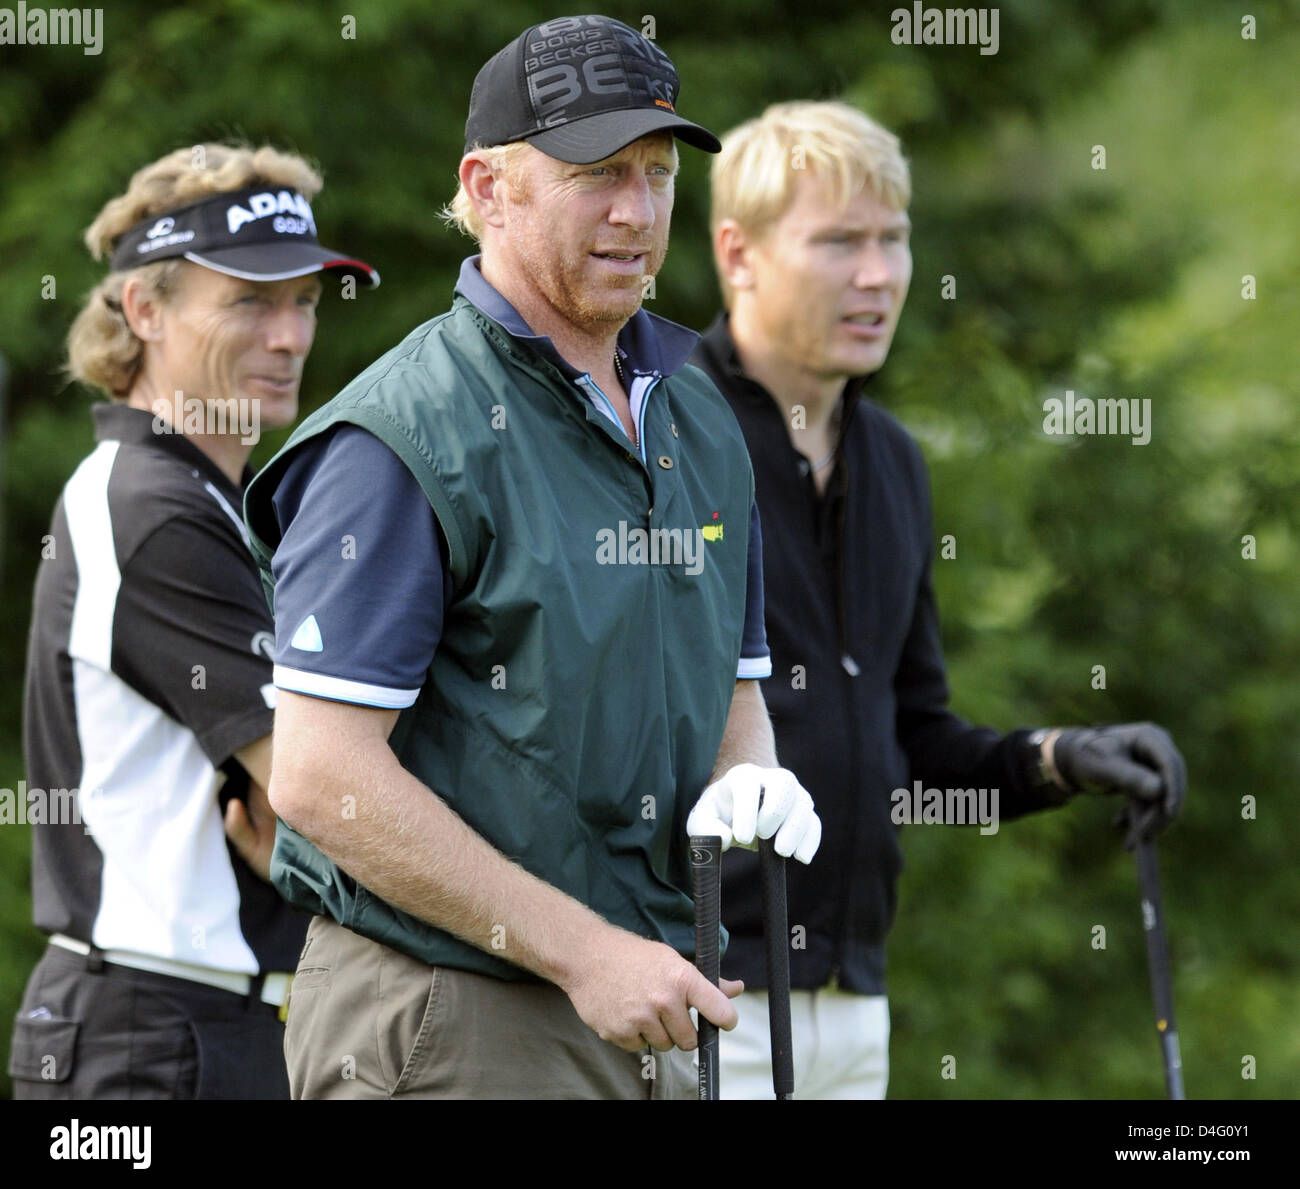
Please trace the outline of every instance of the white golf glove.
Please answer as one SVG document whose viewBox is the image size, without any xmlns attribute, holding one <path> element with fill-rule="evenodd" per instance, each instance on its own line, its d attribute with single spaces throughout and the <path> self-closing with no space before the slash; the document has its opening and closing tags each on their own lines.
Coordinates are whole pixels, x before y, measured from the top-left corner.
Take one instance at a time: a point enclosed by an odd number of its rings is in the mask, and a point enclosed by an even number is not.
<svg viewBox="0 0 1300 1189">
<path fill-rule="evenodd" d="M 731 767 L 724 776 L 707 787 L 687 818 L 688 834 L 721 836 L 723 852 L 733 843 L 745 849 L 756 849 L 758 839 L 774 838 L 776 853 L 808 864 L 820 844 L 822 829 L 810 795 L 791 772 L 782 768 L 764 768 L 746 763 Z"/>
</svg>

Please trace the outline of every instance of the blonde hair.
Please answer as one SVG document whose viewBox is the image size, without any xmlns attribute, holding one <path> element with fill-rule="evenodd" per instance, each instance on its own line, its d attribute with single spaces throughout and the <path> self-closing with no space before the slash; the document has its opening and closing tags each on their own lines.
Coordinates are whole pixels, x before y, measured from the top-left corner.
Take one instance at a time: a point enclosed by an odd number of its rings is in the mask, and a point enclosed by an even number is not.
<svg viewBox="0 0 1300 1189">
<path fill-rule="evenodd" d="M 526 140 L 491 146 L 477 146 L 470 152 L 484 152 L 489 154 L 493 171 L 503 176 L 511 187 L 517 190 L 522 186 L 522 158 L 529 147 Z M 483 219 L 473 205 L 460 181 L 453 199 L 440 211 L 440 217 L 448 224 L 474 240 L 481 242 L 484 229 Z"/>
<path fill-rule="evenodd" d="M 96 261 L 110 254 L 115 240 L 142 220 L 186 206 L 210 194 L 233 191 L 257 185 L 298 190 L 309 202 L 324 185 L 319 172 L 302 157 L 273 148 L 210 143 L 179 149 L 136 171 L 124 194 L 108 202 L 84 234 L 84 241 Z M 101 390 L 117 401 L 127 397 L 143 360 L 144 345 L 132 331 L 121 308 L 122 289 L 128 278 L 138 277 L 148 289 L 165 301 L 174 288 L 183 261 L 175 257 L 126 271 L 112 272 L 90 291 L 68 334 L 66 372 L 71 378 Z"/>
<path fill-rule="evenodd" d="M 904 211 L 911 200 L 910 175 L 898 138 L 859 110 L 841 101 L 795 101 L 771 105 L 758 117 L 736 127 L 723 137 L 721 151 L 714 159 L 711 171 L 711 230 L 715 235 L 720 224 L 729 218 L 753 236 L 760 237 L 790 206 L 801 171 L 816 177 L 826 187 L 832 203 L 845 206 L 865 188 L 890 207 Z M 732 296 L 725 278 L 719 275 L 725 303 L 729 308 Z"/>
</svg>

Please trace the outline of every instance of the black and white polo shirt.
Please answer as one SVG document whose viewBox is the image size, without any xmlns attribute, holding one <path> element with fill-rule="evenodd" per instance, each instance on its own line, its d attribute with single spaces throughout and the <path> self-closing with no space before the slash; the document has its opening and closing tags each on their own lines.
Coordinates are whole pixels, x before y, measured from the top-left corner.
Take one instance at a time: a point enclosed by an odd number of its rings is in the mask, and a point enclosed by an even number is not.
<svg viewBox="0 0 1300 1189">
<path fill-rule="evenodd" d="M 205 454 L 178 432 L 158 433 L 149 412 L 115 404 L 94 407 L 97 447 L 75 470 L 56 507 L 35 588 L 26 672 L 24 738 L 30 788 L 73 791 L 77 812 L 33 827 L 33 905 L 37 927 L 96 945 L 247 974 L 294 968 L 309 918 L 289 906 L 247 866 L 225 839 L 222 814 L 230 797 L 244 794 L 249 779 L 233 753 L 271 732 L 273 624 L 244 535 L 240 491 Z M 68 796 L 48 795 L 49 807 L 67 806 Z"/>
</svg>

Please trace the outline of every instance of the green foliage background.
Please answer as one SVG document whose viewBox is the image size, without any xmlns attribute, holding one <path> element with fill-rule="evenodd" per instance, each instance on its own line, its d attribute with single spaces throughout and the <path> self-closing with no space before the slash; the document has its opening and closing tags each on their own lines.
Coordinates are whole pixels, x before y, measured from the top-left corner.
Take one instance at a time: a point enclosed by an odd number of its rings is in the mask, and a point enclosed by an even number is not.
<svg viewBox="0 0 1300 1189">
<path fill-rule="evenodd" d="M 1242 12 L 1211 0 L 1102 0 L 1087 7 L 1028 0 L 1000 4 L 1000 50 L 891 44 L 890 3 L 671 3 L 603 8 L 640 29 L 648 16 L 685 81 L 681 111 L 721 132 L 779 99 L 846 96 L 900 133 L 913 165 L 915 279 L 900 335 L 871 393 L 919 435 L 933 469 L 937 535 L 953 534 L 958 556 L 935 563 L 956 708 L 995 727 L 1152 718 L 1173 731 L 1192 773 L 1187 813 L 1160 846 L 1187 1084 L 1192 1097 L 1292 1098 L 1300 1094 L 1296 784 L 1300 714 L 1297 516 L 1300 126 L 1294 75 L 1300 44 L 1295 3 L 1250 4 L 1258 36 L 1242 38 Z M 0 622 L 0 788 L 24 778 L 19 731 L 23 650 L 41 538 L 60 487 L 91 443 L 88 395 L 60 378 L 61 344 L 84 292 L 99 275 L 79 235 L 135 168 L 175 147 L 232 136 L 290 146 L 321 162 L 328 185 L 315 207 L 324 239 L 370 258 L 384 286 L 351 302 L 327 297 L 303 395 L 311 409 L 415 325 L 446 307 L 459 260 L 472 249 L 435 217 L 452 190 L 470 85 L 478 64 L 529 23 L 557 14 L 532 4 L 402 0 L 300 6 L 280 0 L 201 0 L 181 8 L 124 0 L 107 7 L 102 56 L 71 47 L 0 47 L 0 347 L 12 372 L 3 443 L 3 618 Z M 1004 826 L 997 836 L 913 826 L 891 959 L 893 1097 L 1137 1098 L 1162 1094 L 1132 864 L 1108 824 L 1112 806 L 1091 802 Z M 652 308 L 690 326 L 705 326 L 718 305 L 707 238 L 707 161 L 684 151 L 673 243 Z M 27 829 L 0 828 L 0 1046 L 41 942 L 30 921 Z M 1070 387 L 1080 395 L 1150 398 L 1152 442 L 1043 436 L 1043 400 Z M 942 277 L 956 278 L 957 300 L 940 298 Z M 944 1056 L 956 1057 L 956 1079 L 939 1076 Z M 1242 299 L 1245 275 L 1256 277 L 1257 299 Z M 54 277 L 58 296 L 42 300 L 43 277 Z"/>
</svg>

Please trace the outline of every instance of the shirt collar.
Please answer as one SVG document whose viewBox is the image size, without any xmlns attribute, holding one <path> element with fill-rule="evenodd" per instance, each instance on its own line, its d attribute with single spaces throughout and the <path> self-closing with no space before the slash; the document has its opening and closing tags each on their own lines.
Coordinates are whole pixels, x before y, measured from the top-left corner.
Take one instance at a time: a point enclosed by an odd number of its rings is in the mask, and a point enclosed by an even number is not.
<svg viewBox="0 0 1300 1189">
<path fill-rule="evenodd" d="M 745 373 L 739 359 L 729 325 L 729 314 L 724 309 L 702 336 L 703 349 L 712 359 L 718 371 L 738 381 L 733 390 L 751 399 L 776 403 L 776 399 L 762 384 Z M 849 422 L 853 409 L 875 372 L 864 375 L 848 377 L 842 390 L 841 434 Z"/>
<path fill-rule="evenodd" d="M 242 498 L 242 487 L 246 487 L 253 477 L 253 469 L 246 462 L 241 479 L 241 487 L 236 487 L 222 469 L 180 431 L 159 432 L 158 426 L 167 424 L 146 410 L 132 407 L 119 402 L 101 402 L 92 406 L 96 441 L 118 441 L 126 444 L 156 448 L 171 454 L 188 465 L 204 478 L 210 481 L 229 499 L 238 505 Z"/>
<path fill-rule="evenodd" d="M 639 308 L 618 334 L 617 345 L 625 367 L 634 374 L 669 376 L 685 365 L 700 338 L 696 332 Z M 468 257 L 463 261 L 455 288 L 482 313 L 500 325 L 515 339 L 525 343 L 556 365 L 571 380 L 577 380 L 582 374 L 560 355 L 548 336 L 535 334 L 511 303 L 483 277 L 480 267 L 481 254 Z"/>
</svg>

